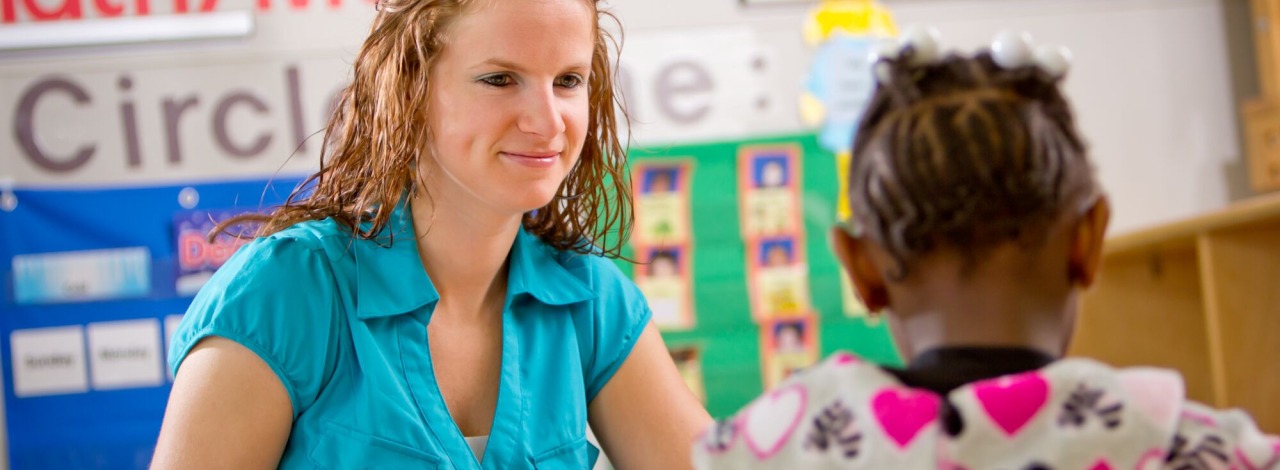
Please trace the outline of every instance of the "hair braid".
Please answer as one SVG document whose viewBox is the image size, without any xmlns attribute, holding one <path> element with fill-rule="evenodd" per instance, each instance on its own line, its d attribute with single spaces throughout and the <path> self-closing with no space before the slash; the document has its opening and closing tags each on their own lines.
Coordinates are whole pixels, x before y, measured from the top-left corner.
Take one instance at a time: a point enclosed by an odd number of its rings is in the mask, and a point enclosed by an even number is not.
<svg viewBox="0 0 1280 470">
<path fill-rule="evenodd" d="M 882 60 L 888 79 L 877 86 L 854 141 L 849 196 L 855 220 L 864 227 L 865 233 L 888 250 L 898 264 L 891 277 L 905 277 L 916 259 L 945 247 L 963 252 L 969 266 L 988 249 L 1005 242 L 1035 243 L 1042 239 L 1049 225 L 1064 211 L 1075 209 L 1095 195 L 1097 184 L 1071 111 L 1059 89 L 1058 80 L 1034 66 L 1005 69 L 996 64 L 987 51 L 972 57 L 949 55 L 936 62 L 913 67 L 909 53 Z"/>
</svg>

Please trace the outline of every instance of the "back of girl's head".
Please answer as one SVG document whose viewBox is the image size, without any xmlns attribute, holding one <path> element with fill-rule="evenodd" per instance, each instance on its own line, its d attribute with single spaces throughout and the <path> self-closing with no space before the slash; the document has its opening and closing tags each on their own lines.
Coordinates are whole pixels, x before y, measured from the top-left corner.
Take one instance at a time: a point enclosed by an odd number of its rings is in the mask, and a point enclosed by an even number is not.
<svg viewBox="0 0 1280 470">
<path fill-rule="evenodd" d="M 897 268 L 890 277 L 904 278 L 918 259 L 943 249 L 962 253 L 969 267 L 987 250 L 1012 241 L 1032 246 L 1042 240 L 1052 223 L 1065 213 L 1088 203 L 1098 191 L 1092 168 L 1069 105 L 1059 86 L 1061 78 L 1032 63 L 1011 67 L 1000 66 L 988 50 L 969 56 L 954 54 L 923 62 L 909 43 L 898 56 L 881 58 L 877 66 L 878 84 L 855 137 L 849 176 L 849 197 L 856 227 L 895 258 Z"/>
</svg>

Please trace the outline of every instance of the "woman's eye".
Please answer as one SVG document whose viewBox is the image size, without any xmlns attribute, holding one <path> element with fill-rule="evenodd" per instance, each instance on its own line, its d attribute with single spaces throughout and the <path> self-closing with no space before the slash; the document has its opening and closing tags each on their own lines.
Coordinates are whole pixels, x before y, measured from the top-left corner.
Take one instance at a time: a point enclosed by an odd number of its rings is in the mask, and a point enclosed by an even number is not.
<svg viewBox="0 0 1280 470">
<path fill-rule="evenodd" d="M 504 87 L 512 84 L 513 82 L 511 77 L 507 75 L 492 75 L 480 78 L 480 81 L 488 85 L 496 87 Z"/>
<path fill-rule="evenodd" d="M 582 85 L 583 81 L 582 77 L 575 75 L 567 75 L 560 77 L 557 81 L 557 86 L 568 88 L 575 88 Z"/>
</svg>

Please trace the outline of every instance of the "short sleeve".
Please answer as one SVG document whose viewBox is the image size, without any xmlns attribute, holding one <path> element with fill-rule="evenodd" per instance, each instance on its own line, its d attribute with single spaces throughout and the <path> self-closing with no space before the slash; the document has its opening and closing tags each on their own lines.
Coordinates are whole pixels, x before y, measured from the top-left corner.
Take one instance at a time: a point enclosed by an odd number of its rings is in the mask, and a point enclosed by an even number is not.
<svg viewBox="0 0 1280 470">
<path fill-rule="evenodd" d="M 590 403 L 626 360 L 639 337 L 649 323 L 652 316 L 649 306 L 635 284 L 621 272 L 612 261 L 598 256 L 589 256 L 588 266 L 590 270 L 592 288 L 596 295 L 584 313 L 589 317 L 580 321 L 577 333 L 583 358 L 584 370 L 584 383 L 587 401 Z"/>
<path fill-rule="evenodd" d="M 1264 434 L 1249 415 L 1238 409 L 1218 410 L 1193 402 L 1187 402 L 1179 421 L 1174 440 L 1161 468 L 1177 469 L 1197 467 L 1263 469 L 1280 469 L 1280 437 Z"/>
<path fill-rule="evenodd" d="M 242 247 L 217 271 L 197 294 L 172 338 L 168 358 L 169 367 L 175 374 L 191 349 L 204 338 L 216 336 L 235 341 L 257 354 L 278 376 L 289 394 L 295 418 L 315 401 L 325 380 L 331 373 L 336 363 L 338 330 L 342 327 L 334 275 L 324 252 L 316 241 L 278 235 L 257 239 Z"/>
</svg>

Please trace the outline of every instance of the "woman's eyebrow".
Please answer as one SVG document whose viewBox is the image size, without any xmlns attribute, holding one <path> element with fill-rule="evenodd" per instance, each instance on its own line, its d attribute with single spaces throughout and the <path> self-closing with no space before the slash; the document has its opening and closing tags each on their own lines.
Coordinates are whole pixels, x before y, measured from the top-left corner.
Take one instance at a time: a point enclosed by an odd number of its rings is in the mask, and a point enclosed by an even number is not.
<svg viewBox="0 0 1280 470">
<path fill-rule="evenodd" d="M 516 62 L 500 58 L 490 58 L 474 66 L 473 68 L 489 66 L 493 66 L 518 72 L 523 73 L 527 72 L 527 69 Z M 576 71 L 581 71 L 590 70 L 590 64 L 586 63 L 574 63 L 566 67 L 565 70 Z"/>
</svg>

